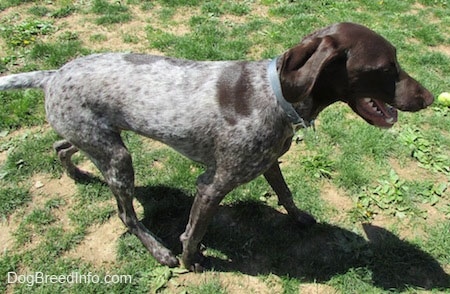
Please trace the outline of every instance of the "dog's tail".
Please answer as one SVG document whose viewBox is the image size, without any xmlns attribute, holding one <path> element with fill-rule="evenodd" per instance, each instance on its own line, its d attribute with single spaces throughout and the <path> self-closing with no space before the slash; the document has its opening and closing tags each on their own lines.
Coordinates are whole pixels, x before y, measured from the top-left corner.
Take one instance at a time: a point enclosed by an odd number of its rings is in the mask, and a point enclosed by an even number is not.
<svg viewBox="0 0 450 294">
<path fill-rule="evenodd" d="M 56 70 L 49 70 L 47 71 L 38 71 L 23 73 L 16 74 L 0 77 L 0 90 L 16 89 L 25 88 L 42 88 L 46 85 L 48 80 L 56 73 Z"/>
</svg>

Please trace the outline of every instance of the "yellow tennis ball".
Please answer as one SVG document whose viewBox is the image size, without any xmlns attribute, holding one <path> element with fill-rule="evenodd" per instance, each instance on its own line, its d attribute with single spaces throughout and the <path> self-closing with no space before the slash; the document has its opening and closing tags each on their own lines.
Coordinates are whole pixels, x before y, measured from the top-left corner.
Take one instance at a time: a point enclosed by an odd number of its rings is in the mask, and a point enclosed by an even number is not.
<svg viewBox="0 0 450 294">
<path fill-rule="evenodd" d="M 448 92 L 444 92 L 440 94 L 437 99 L 439 102 L 445 106 L 449 106 L 450 108 L 450 93 Z"/>
</svg>

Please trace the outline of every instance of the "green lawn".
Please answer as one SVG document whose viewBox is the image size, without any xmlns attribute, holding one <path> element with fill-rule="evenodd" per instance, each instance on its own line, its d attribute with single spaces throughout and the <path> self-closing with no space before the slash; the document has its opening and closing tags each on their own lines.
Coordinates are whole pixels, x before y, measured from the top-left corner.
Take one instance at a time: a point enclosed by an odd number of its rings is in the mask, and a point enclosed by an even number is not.
<svg viewBox="0 0 450 294">
<path fill-rule="evenodd" d="M 35 90 L 0 92 L 0 291 L 11 293 L 356 293 L 450 293 L 450 129 L 449 108 L 437 103 L 419 113 L 401 113 L 397 124 L 389 130 L 382 130 L 367 124 L 343 104 L 336 104 L 323 111 L 317 121 L 316 131 L 309 129 L 300 132 L 290 151 L 281 158 L 283 172 L 298 205 L 313 214 L 320 221 L 316 227 L 306 231 L 295 227 L 277 204 L 276 196 L 262 177 L 235 190 L 227 196 L 203 241 L 213 269 L 200 275 L 160 266 L 133 235 L 128 234 L 117 216 L 115 202 L 108 188 L 99 181 L 75 183 L 65 175 L 52 149 L 52 143 L 58 138 L 45 121 L 42 91 Z M 94 52 L 112 51 L 150 53 L 198 60 L 259 59 L 277 57 L 312 31 L 335 22 L 350 21 L 364 24 L 385 37 L 397 48 L 398 58 L 404 69 L 436 95 L 450 89 L 450 4 L 447 0 L 393 1 L 293 1 L 281 0 L 217 1 L 181 0 L 136 1 L 1 0 L 0 5 L 0 74 L 58 67 L 74 58 Z M 178 237 L 184 229 L 195 190 L 195 180 L 204 168 L 188 160 L 160 143 L 125 132 L 124 140 L 132 153 L 136 172 L 136 206 L 144 224 L 159 236 L 178 254 L 181 248 Z M 93 173 L 98 173 L 83 155 L 77 155 L 76 162 Z M 50 282 L 51 277 L 64 277 L 66 282 Z M 66 279 L 78 275 L 82 282 Z M 41 275 L 46 275 L 48 281 L 40 283 Z"/>
</svg>

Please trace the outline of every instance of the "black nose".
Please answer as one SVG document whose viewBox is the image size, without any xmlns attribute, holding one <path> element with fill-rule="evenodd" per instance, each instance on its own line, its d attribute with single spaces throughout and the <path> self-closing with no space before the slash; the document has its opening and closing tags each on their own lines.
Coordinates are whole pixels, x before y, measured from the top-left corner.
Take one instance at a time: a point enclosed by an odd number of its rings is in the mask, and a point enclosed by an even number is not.
<svg viewBox="0 0 450 294">
<path fill-rule="evenodd" d="M 434 97 L 430 92 L 426 90 L 426 91 L 423 96 L 423 108 L 425 108 L 430 105 L 434 102 Z"/>
</svg>

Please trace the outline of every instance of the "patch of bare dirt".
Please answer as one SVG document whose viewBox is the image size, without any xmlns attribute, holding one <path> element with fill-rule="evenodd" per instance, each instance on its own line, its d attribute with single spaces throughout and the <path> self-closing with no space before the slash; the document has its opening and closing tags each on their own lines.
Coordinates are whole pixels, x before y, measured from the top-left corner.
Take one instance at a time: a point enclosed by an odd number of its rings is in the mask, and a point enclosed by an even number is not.
<svg viewBox="0 0 450 294">
<path fill-rule="evenodd" d="M 340 223 L 346 218 L 347 212 L 351 210 L 355 206 L 352 200 L 344 191 L 340 189 L 328 182 L 324 182 L 320 193 L 322 198 L 334 208 L 337 212 L 336 216 L 331 220 L 334 222 Z"/>
<path fill-rule="evenodd" d="M 1 151 L 0 154 L 0 166 L 2 166 L 6 161 L 8 156 L 8 152 L 6 151 Z"/>
<path fill-rule="evenodd" d="M 54 22 L 62 30 L 49 38 L 53 39 L 65 31 L 75 32 L 86 47 L 96 51 L 113 50 L 160 54 L 160 52 L 149 48 L 146 36 L 145 25 L 151 23 L 158 29 L 158 21 L 150 19 L 157 17 L 155 8 L 151 11 L 141 11 L 138 6 L 129 6 L 133 15 L 133 20 L 124 24 L 105 26 L 99 26 L 95 24 L 95 18 L 81 13 L 76 13 L 66 18 Z M 88 262 L 97 267 L 108 265 L 115 261 L 117 240 L 127 230 L 117 216 L 112 216 L 108 221 L 102 224 L 93 225 L 81 243 L 65 254 L 67 257 L 80 259 Z M 173 283 L 169 283 L 169 289 L 178 292 L 188 286 L 197 285 L 213 280 L 219 281 L 228 293 L 279 293 L 283 291 L 280 279 L 273 275 L 263 279 L 255 276 L 223 272 L 208 272 L 201 275 L 190 273 L 174 278 Z M 68 210 L 73 206 L 73 196 L 76 190 L 74 182 L 65 175 L 59 179 L 55 179 L 39 174 L 32 178 L 33 186 L 31 190 L 33 200 L 26 209 L 31 211 L 34 207 L 42 206 L 49 200 L 58 197 L 64 199 L 65 204 L 53 211 L 58 223 L 62 223 L 64 229 L 70 229 L 70 220 L 67 215 Z M 343 191 L 326 181 L 321 190 L 321 197 L 338 211 L 332 221 L 338 223 L 343 221 L 347 211 L 353 208 L 354 204 L 350 197 Z M 20 223 L 18 215 L 12 215 L 9 219 L 0 222 L 0 252 L 12 249 L 14 242 L 12 234 Z M 164 29 L 177 35 L 183 35 L 189 32 L 190 28 L 185 24 L 194 12 L 180 9 L 173 15 L 174 27 Z M 392 160 L 391 165 L 402 178 L 409 179 L 414 179 L 427 177 L 427 172 L 412 164 L 400 165 L 396 160 Z M 299 293 L 337 293 L 336 289 L 323 284 L 308 283 L 299 285 Z M 251 15 L 269 17 L 268 6 L 262 5 L 252 5 Z M 441 221 L 443 217 L 433 206 L 423 207 L 429 215 L 429 219 L 434 222 Z M 392 224 L 392 218 L 384 216 L 376 216 L 373 223 L 381 227 L 387 227 Z M 89 160 L 81 164 L 81 168 L 95 174 L 99 173 Z M 154 141 L 148 140 L 148 149 L 161 148 L 164 144 Z M 232 22 L 239 23 L 242 18 L 226 15 L 222 19 Z M 133 36 L 138 41 L 129 43 L 123 41 L 123 35 Z M 439 46 L 435 49 L 450 55 L 450 48 L 446 46 Z M 0 18 L 10 15 L 13 8 L 0 12 Z M 6 160 L 7 152 L 0 152 L 0 165 Z M 101 35 L 105 37 L 103 41 L 95 40 L 93 35 Z M 138 214 L 142 214 L 142 206 L 135 202 Z M 19 136 L 21 132 L 30 131 L 26 129 L 15 132 L 10 136 Z M 162 162 L 155 162 L 154 167 L 163 168 Z M 286 160 L 284 165 L 290 165 L 293 160 Z M 290 153 L 285 158 L 292 159 L 294 155 Z M 298 146 L 296 152 L 305 152 Z M 415 9 L 419 10 L 423 7 L 418 4 Z M 406 231 L 402 235 L 412 234 Z M 347 115 L 353 117 L 353 112 Z M 253 54 L 258 57 L 259 52 Z"/>
<path fill-rule="evenodd" d="M 445 215 L 434 207 L 428 204 L 419 204 L 418 207 L 420 210 L 425 212 L 425 220 L 419 216 L 411 218 L 410 217 L 404 218 L 400 218 L 388 215 L 381 214 L 375 214 L 370 224 L 377 227 L 380 227 L 395 231 L 400 239 L 413 240 L 418 237 L 422 238 L 427 235 L 427 228 L 429 228 L 430 224 L 436 224 L 440 222 L 446 221 Z"/>
<path fill-rule="evenodd" d="M 437 46 L 432 48 L 434 51 L 442 53 L 450 57 L 450 46 L 448 45 L 439 45 Z"/>
<path fill-rule="evenodd" d="M 33 185 L 30 190 L 33 200 L 32 202 L 34 206 L 43 206 L 45 202 L 57 196 L 62 198 L 67 201 L 68 204 L 72 203 L 70 195 L 73 195 L 76 190 L 75 182 L 65 174 L 59 179 L 52 178 L 48 175 L 44 174 L 37 174 L 32 177 L 31 181 Z"/>
<path fill-rule="evenodd" d="M 80 259 L 98 267 L 106 266 L 112 264 L 116 258 L 116 249 L 117 241 L 121 235 L 125 233 L 126 229 L 118 217 L 112 216 L 108 221 L 102 224 L 92 226 L 82 242 L 77 246 L 68 252 L 65 256 L 71 258 Z"/>
<path fill-rule="evenodd" d="M 11 250 L 14 244 L 14 238 L 11 234 L 16 230 L 18 225 L 16 221 L 1 220 L 0 223 L 0 232 L 1 230 L 0 239 L 0 254 L 1 254 L 6 251 Z"/>
<path fill-rule="evenodd" d="M 71 230 L 71 224 L 68 215 L 68 211 L 74 206 L 74 200 L 73 196 L 76 192 L 76 186 L 74 180 L 69 177 L 65 173 L 59 178 L 54 178 L 47 174 L 35 174 L 30 180 L 31 186 L 29 191 L 31 195 L 31 201 L 24 207 L 18 210 L 7 218 L 0 221 L 0 231 L 2 232 L 0 236 L 0 252 L 13 249 L 14 241 L 13 233 L 17 230 L 22 218 L 27 215 L 36 208 L 43 208 L 48 201 L 57 198 L 63 200 L 63 204 L 58 207 L 52 209 L 52 213 L 56 219 L 55 224 L 60 225 L 66 231 Z M 15 137 L 30 133 L 43 132 L 43 129 L 48 129 L 48 126 L 43 127 L 35 127 L 27 129 L 21 129 L 10 134 L 6 137 Z M 80 164 L 80 168 L 93 174 L 98 176 L 98 172 L 93 164 L 89 161 L 85 161 Z M 26 246 L 28 250 L 40 243 L 41 239 L 39 235 L 33 235 L 30 243 Z M 0 166 L 6 159 L 7 155 L 7 151 L 0 152 Z"/>
<path fill-rule="evenodd" d="M 391 158 L 389 160 L 389 164 L 394 171 L 400 176 L 400 178 L 407 180 L 411 180 L 422 179 L 427 176 L 427 171 L 417 166 L 417 164 L 411 161 L 405 162 L 406 163 L 401 163 L 395 159 Z"/>
<path fill-rule="evenodd" d="M 147 26 L 151 24 L 153 28 L 160 29 L 179 36 L 189 33 L 191 29 L 188 24 L 191 17 L 200 13 L 196 8 L 188 9 L 184 8 L 176 10 L 170 21 L 170 25 L 159 20 L 160 6 L 156 3 L 153 8 L 149 10 L 142 10 L 140 5 L 127 5 L 132 15 L 132 20 L 124 23 L 107 25 L 98 25 L 94 22 L 98 16 L 93 14 L 87 14 L 81 11 L 72 14 L 66 17 L 59 19 L 50 19 L 59 30 L 54 34 L 40 37 L 45 41 L 53 41 L 57 40 L 59 36 L 68 32 L 76 34 L 85 47 L 98 52 L 104 51 L 131 52 L 135 52 L 162 55 L 162 52 L 149 47 L 147 37 Z M 27 10 L 37 4 L 24 4 L 19 7 L 12 7 L 0 12 L 0 19 L 13 23 L 19 23 L 25 19 L 29 14 Z M 258 16 L 269 17 L 269 6 L 257 4 L 251 4 L 251 12 L 247 15 L 242 16 L 228 15 L 221 15 L 221 19 L 232 24 L 241 23 L 250 17 Z M 124 41 L 124 36 L 130 37 L 133 41 Z M 52 10 L 56 5 L 46 5 Z M 4 55 L 1 54 L 7 50 L 0 50 L 0 56 Z M 7 46 L 0 43 L 1 48 Z M 101 38 L 96 38 L 96 36 L 101 36 Z"/>
<path fill-rule="evenodd" d="M 446 183 L 448 180 L 445 175 L 438 175 L 418 166 L 416 162 L 410 161 L 402 163 L 395 159 L 390 159 L 389 161 L 390 165 L 401 178 L 410 181 L 425 180 L 429 180 L 437 183 L 438 182 Z M 432 223 L 436 224 L 446 220 L 445 214 L 434 206 L 428 203 L 418 204 L 418 208 L 425 213 L 426 223 L 428 224 Z M 401 233 L 402 237 L 408 238 L 413 236 L 426 234 L 423 228 L 404 224 L 402 226 Z M 390 223 L 393 224 L 392 220 L 387 220 L 378 224 L 379 225 L 386 225 Z M 446 197 L 441 197 L 441 201 L 445 201 Z M 441 203 L 439 206 L 446 206 Z"/>
<path fill-rule="evenodd" d="M 75 13 L 70 16 L 55 22 L 55 25 L 59 27 L 62 33 L 64 33 L 69 31 L 77 34 L 83 45 L 95 51 L 110 51 L 114 47 L 114 51 L 152 53 L 160 53 L 149 49 L 146 40 L 145 24 L 144 16 L 137 10 L 131 7 L 133 16 L 133 20 L 126 23 L 102 26 L 95 24 L 95 18 L 86 15 L 82 13 Z M 124 42 L 124 36 L 128 36 L 136 40 L 135 42 Z M 102 38 L 96 38 L 96 36 L 102 36 Z M 56 33 L 56 37 L 61 34 Z M 49 38 L 54 38 L 54 36 L 49 36 Z"/>
<path fill-rule="evenodd" d="M 64 200 L 64 205 L 58 208 L 55 208 L 53 212 L 57 223 L 62 225 L 63 229 L 68 230 L 70 229 L 70 221 L 67 215 L 67 211 L 73 204 L 72 196 L 75 192 L 76 188 L 73 180 L 64 175 L 59 179 L 55 179 L 43 174 L 37 174 L 31 179 L 32 185 L 30 191 L 32 200 L 30 202 L 26 207 L 14 213 L 5 220 L 0 222 L 0 231 L 2 232 L 0 236 L 0 252 L 4 252 L 6 250 L 12 250 L 14 245 L 14 239 L 13 234 L 18 228 L 21 219 L 30 212 L 36 208 L 42 208 L 46 202 L 57 197 L 59 197 Z M 26 247 L 28 248 L 32 248 L 38 244 L 41 240 L 40 236 L 35 235 Z"/>
<path fill-rule="evenodd" d="M 269 10 L 270 6 L 268 5 L 261 5 L 261 3 L 259 3 L 255 2 L 254 5 L 251 6 L 251 16 L 255 16 L 265 18 L 274 18 L 269 14 Z"/>
<path fill-rule="evenodd" d="M 92 226 L 81 243 L 66 254 L 67 257 L 79 259 L 89 262 L 95 266 L 102 267 L 115 261 L 116 244 L 117 239 L 127 230 L 118 217 L 112 216 L 108 221 L 102 224 L 97 224 Z M 59 179 L 53 179 L 46 175 L 37 174 L 32 179 L 33 186 L 30 190 L 33 199 L 28 209 L 32 210 L 33 207 L 41 207 L 49 200 L 58 197 L 64 199 L 64 205 L 53 210 L 53 215 L 57 218 L 56 223 L 62 226 L 64 230 L 71 230 L 71 224 L 68 215 L 68 211 L 73 207 L 74 203 L 73 196 L 76 192 L 75 182 L 65 174 Z M 94 175 L 98 175 L 98 172 L 93 164 L 89 161 L 85 161 L 80 164 L 80 168 Z M 105 205 L 115 205 L 115 201 L 112 197 Z M 142 207 L 136 205 L 137 213 L 142 213 Z M 38 238 L 32 242 L 33 243 L 39 243 Z"/>
<path fill-rule="evenodd" d="M 132 15 L 132 20 L 126 23 L 107 25 L 98 25 L 94 22 L 98 16 L 81 12 L 76 12 L 66 17 L 59 19 L 52 18 L 51 21 L 58 30 L 55 34 L 39 37 L 44 41 L 57 41 L 58 37 L 69 32 L 76 34 L 83 45 L 94 51 L 105 51 L 136 52 L 162 55 L 160 52 L 149 47 L 146 36 L 146 25 L 152 18 L 152 12 L 141 10 L 138 5 L 130 5 L 129 8 Z M 29 17 L 28 9 L 37 5 L 36 4 L 25 4 L 18 7 L 12 7 L 0 12 L 0 19 L 9 24 L 20 23 Z M 0 51 L 0 57 L 5 57 L 4 53 L 7 52 L 6 47 L 3 40 L 0 40 L 1 49 L 6 48 Z M 124 41 L 124 36 L 131 37 L 134 41 L 128 42 Z M 55 6 L 53 5 L 47 5 L 52 10 Z M 102 35 L 101 39 L 94 36 Z"/>
<path fill-rule="evenodd" d="M 179 292 L 179 289 L 185 289 L 190 286 L 195 286 L 214 281 L 220 283 L 222 287 L 226 289 L 227 293 L 233 294 L 234 293 L 262 293 L 260 294 L 282 293 L 282 288 L 280 279 L 275 276 L 270 276 L 265 281 L 262 279 L 257 277 L 241 274 L 221 272 L 206 272 L 202 274 L 187 273 L 173 279 L 169 285 L 169 292 Z"/>
<path fill-rule="evenodd" d="M 66 253 L 67 257 L 79 259 L 86 261 L 98 267 L 102 267 L 115 261 L 116 243 L 117 239 L 127 230 L 118 217 L 112 216 L 108 221 L 102 224 L 96 224 L 91 227 L 81 243 L 70 251 Z M 55 210 L 53 213 L 57 219 L 57 223 L 62 225 L 64 230 L 70 230 L 71 226 L 67 211 L 73 206 L 73 196 L 76 192 L 75 182 L 65 174 L 59 179 L 50 179 L 44 175 L 35 175 L 32 180 L 34 184 L 31 190 L 33 197 L 33 206 L 40 206 L 50 199 L 55 197 L 56 195 L 64 199 L 65 205 Z M 99 177 L 99 172 L 91 161 L 87 160 L 79 164 L 79 168 Z M 115 205 L 115 200 L 112 198 L 103 205 Z M 142 208 L 136 205 L 137 212 L 141 213 Z"/>
<path fill-rule="evenodd" d="M 433 223 L 438 224 L 436 223 L 444 222 L 446 219 L 446 217 L 444 213 L 440 211 L 434 206 L 431 205 L 427 203 L 423 203 L 425 204 L 419 204 L 419 209 L 420 209 L 426 212 L 426 217 L 427 223 Z"/>
<path fill-rule="evenodd" d="M 62 226 L 64 230 L 69 230 L 71 225 L 68 217 L 67 212 L 73 205 L 73 196 L 76 192 L 75 182 L 65 174 L 61 178 L 57 179 L 51 178 L 47 175 L 37 174 L 31 180 L 33 185 L 30 191 L 32 195 L 32 201 L 30 204 L 30 209 L 36 207 L 43 207 L 48 200 L 58 197 L 64 201 L 63 205 L 54 209 L 53 213 L 56 218 L 56 222 Z"/>
<path fill-rule="evenodd" d="M 11 140 L 15 138 L 19 138 L 24 136 L 31 135 L 38 133 L 39 133 L 43 134 L 47 132 L 51 129 L 50 125 L 46 123 L 42 125 L 23 128 L 11 131 L 5 136 L 1 138 L 0 137 L 0 142 L 3 142 Z"/>
<path fill-rule="evenodd" d="M 388 215 L 380 214 L 375 214 L 370 222 L 370 224 L 376 227 L 380 227 L 390 229 L 394 224 L 395 223 L 398 227 L 398 220 L 396 220 L 392 217 Z"/>
<path fill-rule="evenodd" d="M 158 149 L 166 148 L 170 148 L 167 145 L 159 141 L 149 138 L 141 136 L 140 138 L 142 141 L 142 145 L 144 146 L 144 150 L 146 151 L 150 151 Z"/>
<path fill-rule="evenodd" d="M 313 283 L 315 284 L 301 284 L 299 288 L 299 292 L 303 294 L 330 294 L 339 293 L 337 290 L 330 286 L 323 284 L 319 284 Z"/>
<path fill-rule="evenodd" d="M 194 8 L 188 9 L 184 8 L 182 9 L 178 9 L 174 15 L 173 14 L 172 20 L 176 21 L 176 25 L 164 28 L 164 29 L 168 30 L 168 32 L 172 33 L 178 36 L 181 36 L 187 34 L 191 31 L 190 27 L 187 25 L 192 17 L 193 16 L 199 14 L 198 8 L 194 10 Z M 152 25 L 154 24 L 153 22 Z"/>
<path fill-rule="evenodd" d="M 420 180 L 429 180 L 435 182 L 437 180 L 440 182 L 447 182 L 448 180 L 444 174 L 433 173 L 426 169 L 419 166 L 416 161 L 409 160 L 404 162 L 400 162 L 396 159 L 390 158 L 389 163 L 392 169 L 403 179 L 411 181 Z"/>
<path fill-rule="evenodd" d="M 427 7 L 420 3 L 414 3 L 412 6 L 412 7 L 409 12 L 410 13 L 414 15 L 418 14 L 419 13 L 425 9 Z"/>
</svg>

